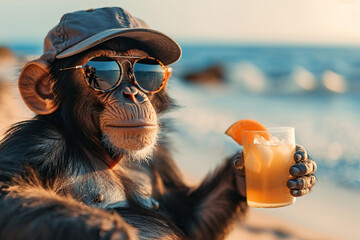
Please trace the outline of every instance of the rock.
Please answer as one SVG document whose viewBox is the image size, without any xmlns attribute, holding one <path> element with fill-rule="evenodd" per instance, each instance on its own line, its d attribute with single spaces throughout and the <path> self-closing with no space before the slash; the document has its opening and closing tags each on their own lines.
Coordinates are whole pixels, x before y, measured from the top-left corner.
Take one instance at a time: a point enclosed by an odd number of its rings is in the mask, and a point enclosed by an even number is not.
<svg viewBox="0 0 360 240">
<path fill-rule="evenodd" d="M 223 84 L 224 82 L 224 71 L 222 66 L 218 64 L 209 67 L 203 70 L 191 73 L 188 74 L 184 76 L 184 79 L 188 82 L 200 84 Z"/>
<path fill-rule="evenodd" d="M 15 78 L 16 70 L 18 64 L 18 60 L 14 53 L 8 48 L 3 46 L 1 47 L 0 48 L 0 81 L 5 81 L 10 80 Z"/>
<path fill-rule="evenodd" d="M 8 48 L 4 46 L 1 46 L 0 49 L 0 62 L 7 61 L 13 61 L 17 59 L 14 53 Z"/>
<path fill-rule="evenodd" d="M 26 106 L 22 100 L 20 96 L 17 88 L 17 84 L 7 81 L 0 81 L 0 136 L 11 124 L 28 119 L 33 117 L 34 115 Z"/>
</svg>

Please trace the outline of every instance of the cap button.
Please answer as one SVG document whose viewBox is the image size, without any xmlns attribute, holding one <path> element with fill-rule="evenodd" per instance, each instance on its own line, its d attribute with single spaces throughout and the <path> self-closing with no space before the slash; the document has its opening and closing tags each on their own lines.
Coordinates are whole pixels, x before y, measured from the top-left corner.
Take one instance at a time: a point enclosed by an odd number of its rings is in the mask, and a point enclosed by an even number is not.
<svg viewBox="0 0 360 240">
<path fill-rule="evenodd" d="M 104 200 L 104 196 L 103 195 L 99 193 L 100 194 L 96 194 L 93 199 L 93 202 L 96 203 L 102 203 Z"/>
<path fill-rule="evenodd" d="M 151 202 L 152 206 L 151 209 L 155 210 L 159 209 L 159 205 L 160 205 L 158 201 L 152 198 L 151 197 Z"/>
<path fill-rule="evenodd" d="M 91 12 L 95 10 L 92 8 L 87 10 L 85 11 L 87 12 Z"/>
</svg>

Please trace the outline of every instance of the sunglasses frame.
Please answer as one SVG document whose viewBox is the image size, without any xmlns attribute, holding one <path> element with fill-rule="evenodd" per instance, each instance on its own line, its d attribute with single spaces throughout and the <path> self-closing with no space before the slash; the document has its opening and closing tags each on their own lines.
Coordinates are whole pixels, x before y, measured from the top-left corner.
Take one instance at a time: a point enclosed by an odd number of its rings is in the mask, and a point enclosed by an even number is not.
<svg viewBox="0 0 360 240">
<path fill-rule="evenodd" d="M 109 92 L 117 88 L 121 83 L 123 76 L 125 72 L 122 66 L 123 61 L 127 61 L 130 65 L 130 72 L 129 77 L 140 90 L 146 93 L 156 93 L 160 91 L 164 86 L 168 79 L 171 77 L 172 73 L 172 68 L 164 65 L 161 61 L 155 58 L 151 57 L 126 56 L 95 56 L 97 57 L 90 58 L 87 62 L 91 61 L 92 59 L 101 57 L 108 58 L 109 58 L 115 61 L 118 65 L 121 72 L 119 77 L 115 85 L 112 87 L 106 90 L 98 89 L 91 86 L 89 81 L 87 79 L 86 83 L 94 90 L 98 92 L 105 93 Z M 133 72 L 134 67 L 137 62 L 144 59 L 148 59 L 155 60 L 162 68 L 164 70 L 163 75 L 163 79 L 161 84 L 158 89 L 157 89 L 153 91 L 149 91 L 141 87 L 136 79 L 136 78 Z M 87 78 L 84 70 L 88 65 L 86 64 L 84 65 L 78 65 L 76 66 L 59 69 L 58 71 L 62 71 L 74 69 L 82 69 L 86 79 Z M 125 59 L 122 61 L 120 61 L 116 59 L 118 58 Z M 136 59 L 136 60 L 132 62 L 127 59 Z"/>
</svg>

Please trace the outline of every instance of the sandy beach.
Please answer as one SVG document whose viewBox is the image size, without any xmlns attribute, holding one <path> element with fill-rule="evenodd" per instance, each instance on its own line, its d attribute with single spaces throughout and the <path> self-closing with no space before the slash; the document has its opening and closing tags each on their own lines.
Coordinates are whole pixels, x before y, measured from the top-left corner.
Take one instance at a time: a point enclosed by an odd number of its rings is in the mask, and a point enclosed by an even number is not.
<svg viewBox="0 0 360 240">
<path fill-rule="evenodd" d="M 270 214 L 264 213 L 259 211 L 255 211 L 251 210 L 247 219 L 245 223 L 237 224 L 234 230 L 230 234 L 227 240 L 237 240 L 241 239 L 258 240 L 276 240 L 280 239 L 303 240 L 339 240 L 345 238 L 336 237 L 303 227 L 280 218 L 275 217 Z"/>
</svg>

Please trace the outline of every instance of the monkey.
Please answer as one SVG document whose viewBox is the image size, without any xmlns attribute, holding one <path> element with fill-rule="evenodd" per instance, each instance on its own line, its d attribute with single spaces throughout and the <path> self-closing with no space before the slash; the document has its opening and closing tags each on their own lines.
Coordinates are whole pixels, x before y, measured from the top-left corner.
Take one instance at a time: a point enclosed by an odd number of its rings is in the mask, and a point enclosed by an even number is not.
<svg viewBox="0 0 360 240">
<path fill-rule="evenodd" d="M 241 151 L 228 158 L 213 172 L 208 174 L 198 186 L 189 186 L 185 184 L 171 154 L 166 133 L 167 125 L 159 117 L 176 104 L 167 93 L 167 84 L 172 72 L 170 65 L 181 57 L 181 48 L 169 37 L 148 27 L 143 21 L 133 17 L 123 9 L 113 7 L 74 12 L 64 15 L 59 24 L 50 31 L 45 39 L 44 53 L 40 58 L 26 64 L 19 77 L 19 91 L 26 105 L 36 114 L 34 118 L 14 125 L 7 131 L 0 144 L 0 239 L 144 239 L 224 239 L 236 218 L 245 216 L 247 210 L 243 156 Z M 311 159 L 303 147 L 298 146 L 294 155 L 294 164 L 289 170 L 293 178 L 287 182 L 291 195 L 302 196 L 309 192 L 315 184 L 316 163 Z"/>
</svg>

